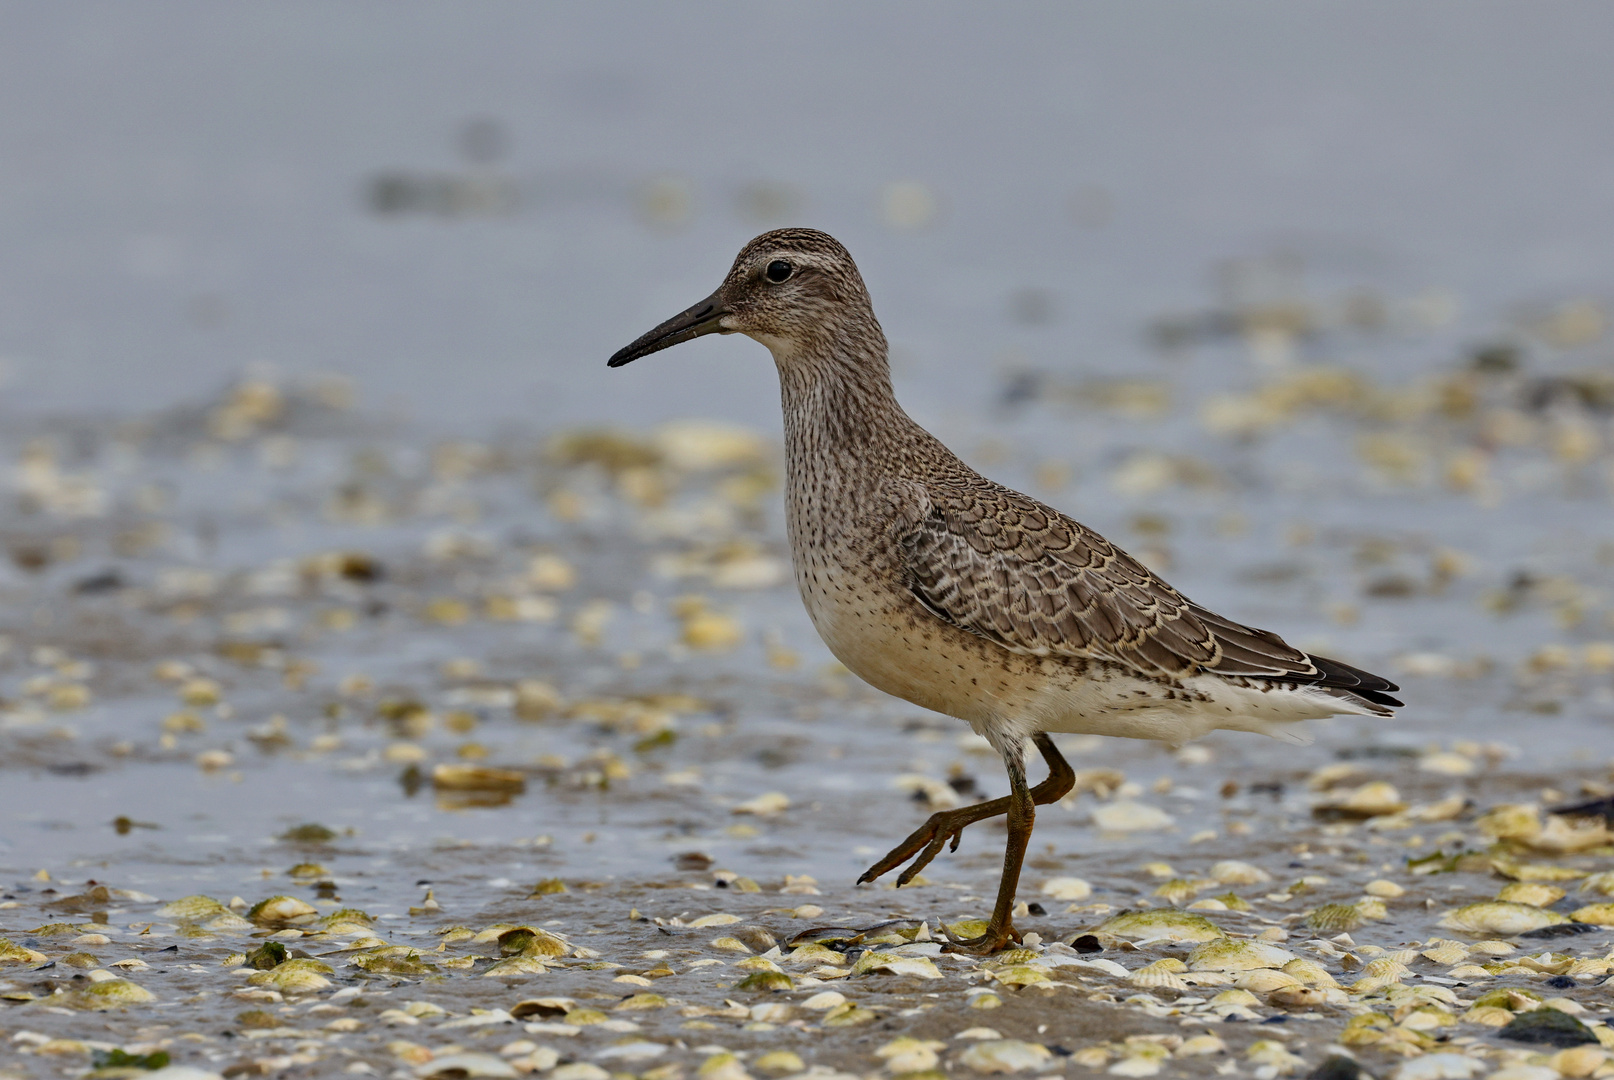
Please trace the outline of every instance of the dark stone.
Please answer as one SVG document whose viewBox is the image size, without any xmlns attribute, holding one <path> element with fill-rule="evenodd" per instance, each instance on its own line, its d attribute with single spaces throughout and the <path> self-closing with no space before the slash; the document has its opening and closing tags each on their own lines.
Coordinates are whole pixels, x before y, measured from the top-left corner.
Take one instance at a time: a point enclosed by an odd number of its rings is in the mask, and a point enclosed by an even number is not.
<svg viewBox="0 0 1614 1080">
<path fill-rule="evenodd" d="M 1103 946 L 1097 937 L 1091 934 L 1084 934 L 1076 937 L 1072 940 L 1071 945 L 1078 953 L 1093 953 L 1103 951 Z"/>
<path fill-rule="evenodd" d="M 1515 1041 L 1565 1047 L 1598 1043 L 1596 1036 L 1583 1024 L 1571 1016 L 1556 1009 L 1541 1008 L 1519 1014 L 1498 1032 L 1501 1037 Z"/>
<path fill-rule="evenodd" d="M 246 955 L 246 965 L 256 970 L 263 971 L 271 970 L 287 960 L 287 951 L 282 943 L 270 940 Z"/>
<path fill-rule="evenodd" d="M 1336 1054 L 1326 1058 L 1311 1072 L 1307 1076 L 1306 1080 L 1359 1080 L 1366 1076 L 1359 1063 L 1352 1058 Z"/>
<path fill-rule="evenodd" d="M 1596 932 L 1604 928 L 1595 925 L 1571 922 L 1552 925 L 1523 933 L 1518 936 L 1526 938 L 1556 938 L 1567 937 Z"/>
<path fill-rule="evenodd" d="M 1028 911 L 1029 915 L 1039 917 L 1044 916 L 1048 913 L 1042 904 L 1036 902 L 1028 903 Z"/>
<path fill-rule="evenodd" d="M 92 595 L 120 590 L 125 587 L 126 583 L 117 569 L 107 569 L 81 579 L 73 585 L 73 592 L 82 595 Z"/>
</svg>

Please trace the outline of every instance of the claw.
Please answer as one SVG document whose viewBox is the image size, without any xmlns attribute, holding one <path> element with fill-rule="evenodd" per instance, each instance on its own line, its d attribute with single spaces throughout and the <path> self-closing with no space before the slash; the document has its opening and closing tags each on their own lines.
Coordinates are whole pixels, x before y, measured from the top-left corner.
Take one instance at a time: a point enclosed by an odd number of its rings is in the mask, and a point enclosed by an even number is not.
<svg viewBox="0 0 1614 1080">
<path fill-rule="evenodd" d="M 859 877 L 858 884 L 867 884 L 906 862 L 910 862 L 897 881 L 899 887 L 906 884 L 945 849 L 956 852 L 960 844 L 963 830 L 984 816 L 996 816 L 992 813 L 982 814 L 985 803 L 974 807 L 934 814 L 915 832 Z"/>
<path fill-rule="evenodd" d="M 944 947 L 945 951 L 971 955 L 989 955 L 1008 947 L 1020 945 L 1022 939 L 1020 933 L 1010 924 L 1000 927 L 988 926 L 987 931 L 978 937 L 966 939 L 955 937 L 945 924 L 939 920 L 940 929 L 948 944 Z"/>
</svg>

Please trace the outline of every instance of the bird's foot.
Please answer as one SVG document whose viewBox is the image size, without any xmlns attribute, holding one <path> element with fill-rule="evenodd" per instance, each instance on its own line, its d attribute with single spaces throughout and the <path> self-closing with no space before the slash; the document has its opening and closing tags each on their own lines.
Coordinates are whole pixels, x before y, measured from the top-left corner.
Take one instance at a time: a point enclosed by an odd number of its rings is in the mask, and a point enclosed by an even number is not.
<svg viewBox="0 0 1614 1080">
<path fill-rule="evenodd" d="M 943 935 L 948 939 L 943 951 L 962 954 L 981 956 L 989 955 L 1004 949 L 1020 945 L 1022 941 L 1021 935 L 1008 920 L 1001 925 L 989 924 L 985 932 L 979 936 L 965 939 L 954 936 L 944 923 L 940 923 Z"/>
<path fill-rule="evenodd" d="M 964 828 L 985 816 L 993 815 L 980 813 L 980 807 L 988 804 L 933 813 L 922 826 L 859 877 L 858 884 L 870 883 L 909 859 L 913 860 L 896 880 L 899 887 L 907 884 L 951 842 L 950 850 L 956 851 Z"/>
</svg>

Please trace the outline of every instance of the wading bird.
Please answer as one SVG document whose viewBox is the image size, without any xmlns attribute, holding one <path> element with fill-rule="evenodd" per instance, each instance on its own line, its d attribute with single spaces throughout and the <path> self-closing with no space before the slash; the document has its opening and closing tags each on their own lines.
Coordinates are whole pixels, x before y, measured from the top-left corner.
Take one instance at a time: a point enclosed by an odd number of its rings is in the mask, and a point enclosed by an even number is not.
<svg viewBox="0 0 1614 1080">
<path fill-rule="evenodd" d="M 997 899 L 984 935 L 950 942 L 959 951 L 990 953 L 1020 940 L 1012 921 L 1016 889 L 1037 806 L 1054 802 L 1070 791 L 1075 777 L 1048 733 L 1088 733 L 1181 743 L 1220 728 L 1279 735 L 1292 722 L 1344 713 L 1391 716 L 1396 685 L 1348 665 L 1295 649 L 1271 632 L 1242 625 L 1193 603 L 1117 546 L 1055 509 L 979 475 L 909 417 L 893 397 L 885 339 L 858 269 L 843 246 L 824 232 L 794 228 L 766 232 L 746 245 L 714 294 L 650 331 L 609 358 L 614 368 L 707 333 L 744 333 L 770 349 L 781 381 L 787 452 L 787 522 L 797 584 L 809 615 L 826 645 L 848 669 L 880 690 L 968 723 L 1001 754 L 1011 783 L 1009 796 L 936 814 L 858 879 L 866 883 L 908 861 L 898 883 L 906 883 L 973 822 L 1006 813 L 1009 835 Z M 1030 787 L 1024 766 L 1030 744 L 1041 753 L 1050 775 Z"/>
</svg>

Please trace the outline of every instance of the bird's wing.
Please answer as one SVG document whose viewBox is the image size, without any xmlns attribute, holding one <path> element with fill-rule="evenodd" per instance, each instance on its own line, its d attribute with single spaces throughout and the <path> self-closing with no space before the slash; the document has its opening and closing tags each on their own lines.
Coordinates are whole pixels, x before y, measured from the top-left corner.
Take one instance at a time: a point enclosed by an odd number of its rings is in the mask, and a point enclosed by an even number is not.
<svg viewBox="0 0 1614 1080">
<path fill-rule="evenodd" d="M 910 510 L 893 528 L 911 591 L 936 617 L 1015 652 L 1102 660 L 1169 677 L 1209 670 L 1222 675 L 1335 684 L 1330 672 L 1274 634 L 1230 621 L 1194 604 L 1128 554 L 1085 526 L 1026 496 L 984 481 L 951 489 L 926 485 L 924 498 L 904 500 Z M 1393 689 L 1387 682 L 1336 664 L 1341 669 Z"/>
</svg>

